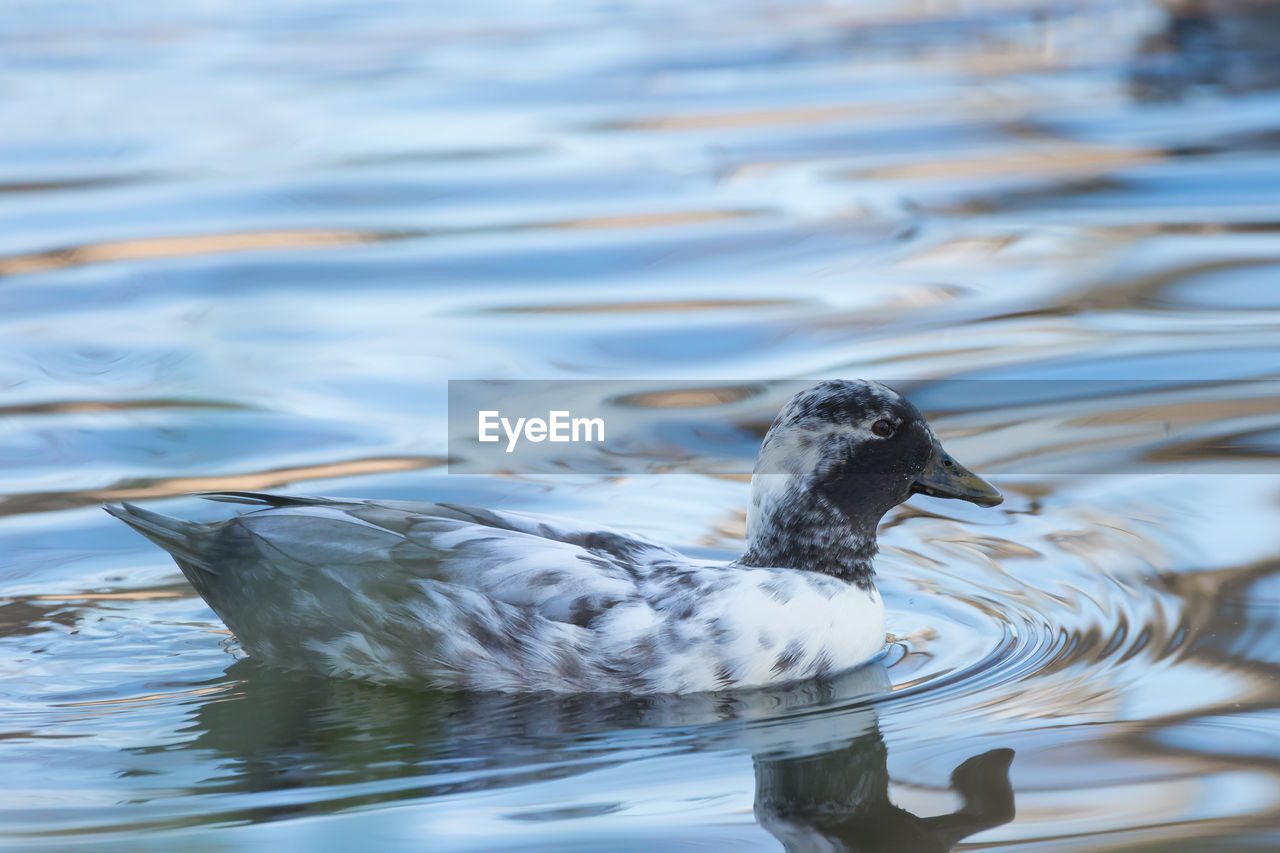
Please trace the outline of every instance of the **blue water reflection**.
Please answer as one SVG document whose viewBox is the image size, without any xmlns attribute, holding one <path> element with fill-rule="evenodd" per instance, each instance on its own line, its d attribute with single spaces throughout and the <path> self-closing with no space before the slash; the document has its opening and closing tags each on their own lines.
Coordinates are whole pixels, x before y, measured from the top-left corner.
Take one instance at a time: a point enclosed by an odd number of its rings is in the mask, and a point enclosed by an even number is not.
<svg viewBox="0 0 1280 853">
<path fill-rule="evenodd" d="M 1276 300 L 1280 6 L 1253 0 L 1100 0 L 1096 2 L 539 2 L 411 3 L 400 0 L 100 4 L 76 1 L 0 8 L 0 724 L 0 844 L 29 849 L 428 847 L 453 850 L 843 847 L 847 849 L 1220 850 L 1277 847 L 1277 619 L 1280 303 Z M 102 501 L 133 500 L 192 517 L 218 510 L 180 494 L 237 488 L 451 501 L 566 515 L 635 530 L 704 558 L 731 558 L 742 545 L 747 486 L 737 471 L 770 415 L 766 396 L 638 421 L 635 448 L 644 470 L 450 474 L 445 384 L 451 379 L 645 379 L 660 391 L 835 375 L 890 379 L 914 395 L 958 457 L 997 480 L 1008 501 L 994 514 L 918 497 L 886 519 L 878 568 L 893 637 L 874 685 L 844 680 L 749 697 L 532 701 L 385 690 L 274 673 L 236 659 L 238 647 L 165 557 L 97 510 Z"/>
</svg>

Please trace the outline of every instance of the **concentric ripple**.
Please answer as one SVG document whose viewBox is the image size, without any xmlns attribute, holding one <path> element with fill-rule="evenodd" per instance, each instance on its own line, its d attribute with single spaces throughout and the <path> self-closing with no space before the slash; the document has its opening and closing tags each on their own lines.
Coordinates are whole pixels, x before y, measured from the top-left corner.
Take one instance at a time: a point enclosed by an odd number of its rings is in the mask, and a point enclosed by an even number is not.
<svg viewBox="0 0 1280 853">
<path fill-rule="evenodd" d="M 1060 514 L 1051 528 L 1044 516 L 1027 515 L 1012 507 L 997 531 L 941 514 L 907 511 L 912 518 L 892 530 L 890 540 L 911 542 L 903 551 L 887 546 L 879 568 L 895 641 L 888 662 L 895 686 L 891 704 L 918 705 L 943 703 L 954 712 L 988 713 L 997 704 L 1005 715 L 1027 717 L 1086 718 L 1103 710 L 1065 707 L 1061 698 L 1083 690 L 1097 699 L 1156 667 L 1172 665 L 1192 640 L 1183 603 L 1176 592 L 1167 588 L 1157 567 L 1167 558 L 1168 542 L 1157 535 L 1142 535 L 1144 526 L 1157 533 L 1146 510 L 1119 505 L 1108 519 L 1096 508 L 1076 519 L 1075 530 L 1062 526 L 1070 517 Z"/>
</svg>

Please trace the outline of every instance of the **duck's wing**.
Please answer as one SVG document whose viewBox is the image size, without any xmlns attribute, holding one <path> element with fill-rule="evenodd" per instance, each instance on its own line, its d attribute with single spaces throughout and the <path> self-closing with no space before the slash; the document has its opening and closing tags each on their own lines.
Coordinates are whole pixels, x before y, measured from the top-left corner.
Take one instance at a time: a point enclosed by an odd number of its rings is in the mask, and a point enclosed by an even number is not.
<svg viewBox="0 0 1280 853">
<path fill-rule="evenodd" d="M 202 493 L 202 497 L 211 500 L 250 504 L 274 508 L 340 508 L 354 518 L 391 530 L 398 530 L 406 516 L 445 518 L 471 523 L 487 528 L 510 531 L 578 546 L 609 559 L 626 560 L 685 559 L 676 551 L 639 535 L 576 520 L 532 513 L 494 510 L 457 504 L 402 501 L 384 501 L 314 497 L 296 497 L 254 492 L 226 491 Z"/>
<path fill-rule="evenodd" d="M 211 499 L 253 504 L 264 508 L 210 525 L 185 525 L 178 531 L 146 524 L 147 513 L 131 507 L 122 518 L 173 554 L 202 595 L 214 605 L 219 584 L 264 583 L 261 572 L 288 573 L 301 583 L 303 577 L 320 574 L 363 584 L 376 577 L 389 593 L 395 584 L 432 581 L 471 589 L 501 603 L 530 609 L 545 619 L 583 626 L 616 604 L 639 597 L 639 583 L 648 565 L 682 559 L 677 552 L 636 536 L 567 519 L 446 504 L 294 497 L 246 492 L 206 494 Z"/>
</svg>

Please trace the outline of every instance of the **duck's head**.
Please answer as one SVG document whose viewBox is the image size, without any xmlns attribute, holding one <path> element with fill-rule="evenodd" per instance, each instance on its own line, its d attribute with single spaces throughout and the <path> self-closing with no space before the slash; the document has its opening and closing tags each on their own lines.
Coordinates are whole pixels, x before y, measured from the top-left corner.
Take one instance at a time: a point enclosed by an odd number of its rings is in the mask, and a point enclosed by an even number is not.
<svg viewBox="0 0 1280 853">
<path fill-rule="evenodd" d="M 996 506 L 1003 496 L 991 485 L 959 464 L 945 451 L 922 414 L 906 398 L 886 386 L 873 382 L 839 380 L 823 382 L 797 394 L 781 411 L 766 434 L 755 468 L 747 520 L 748 549 L 743 564 L 806 568 L 870 582 L 870 561 L 875 552 L 875 530 L 883 514 L 915 493 L 966 500 L 982 506 Z"/>
</svg>

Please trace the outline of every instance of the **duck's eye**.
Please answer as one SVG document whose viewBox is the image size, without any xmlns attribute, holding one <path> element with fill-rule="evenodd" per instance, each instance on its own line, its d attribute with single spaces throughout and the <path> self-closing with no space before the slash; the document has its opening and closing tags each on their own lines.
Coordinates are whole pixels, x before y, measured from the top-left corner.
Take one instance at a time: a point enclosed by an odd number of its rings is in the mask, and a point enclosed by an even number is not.
<svg viewBox="0 0 1280 853">
<path fill-rule="evenodd" d="M 894 433 L 894 425 L 888 420 L 882 419 L 875 422 L 872 427 L 873 433 L 880 437 L 888 437 Z"/>
</svg>

